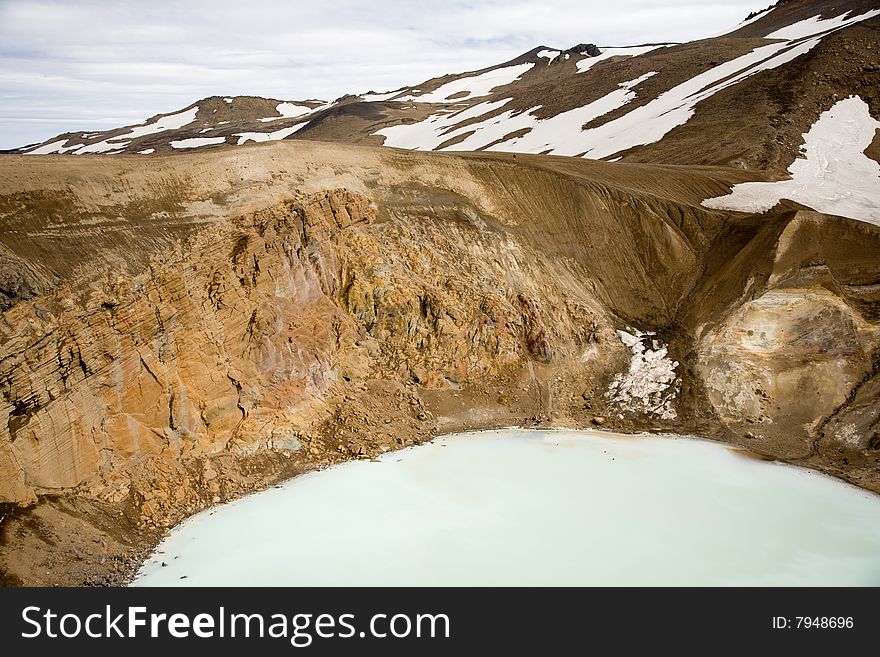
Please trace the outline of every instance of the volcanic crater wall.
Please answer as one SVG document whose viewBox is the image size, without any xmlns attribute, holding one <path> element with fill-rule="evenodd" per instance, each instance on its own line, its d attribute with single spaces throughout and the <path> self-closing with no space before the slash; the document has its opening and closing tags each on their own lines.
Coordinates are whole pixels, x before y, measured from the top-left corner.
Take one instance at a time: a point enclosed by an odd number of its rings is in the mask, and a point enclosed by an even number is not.
<svg viewBox="0 0 880 657">
<path fill-rule="evenodd" d="M 358 444 L 339 450 L 385 450 L 400 445 L 400 433 L 371 423 L 400 422 L 406 436 L 422 440 L 438 425 L 419 399 L 503 377 L 524 367 L 555 378 L 542 384 L 541 408 L 581 422 L 602 413 L 624 428 L 660 428 L 749 435 L 756 448 L 788 458 L 810 456 L 823 444 L 871 450 L 877 416 L 874 405 L 878 234 L 872 227 L 800 211 L 757 219 L 704 210 L 697 202 L 736 181 L 736 172 L 563 161 L 559 159 L 406 154 L 377 149 L 283 144 L 162 161 L 149 172 L 130 158 L 94 161 L 98 171 L 69 182 L 62 157 L 45 161 L 47 189 L 10 188 L 0 200 L 4 213 L 5 306 L 0 333 L 0 500 L 25 504 L 46 493 L 80 492 L 113 502 L 131 498 L 133 469 L 160 478 L 166 463 L 273 452 L 321 454 L 336 447 L 335 423 L 352 408 L 351 390 L 371 397 Z M 681 365 L 675 373 L 683 387 L 675 422 L 614 407 L 606 387 L 633 357 L 615 329 L 658 330 Z M 127 219 L 122 210 L 160 189 L 163 203 Z M 62 265 L 49 245 L 70 226 Z M 190 485 L 217 493 L 214 468 Z M 526 388 L 510 379 L 498 388 L 499 401 Z M 141 514 L 153 510 L 149 491 L 133 500 Z M 104 183 L 114 196 L 112 206 L 99 202 Z M 44 205 L 26 199 L 54 198 L 49 219 Z M 162 175 L 159 185 L 137 178 Z"/>
<path fill-rule="evenodd" d="M 16 229 L 8 242 L 29 254 L 30 261 L 11 253 L 20 283 L 4 314 L 0 374 L 0 498 L 21 503 L 37 495 L 88 485 L 101 495 L 125 488 L 115 479 L 131 464 L 156 456 L 173 460 L 221 452 L 300 446 L 298 437 L 326 419 L 326 397 L 349 382 L 390 377 L 437 389 L 496 374 L 524 361 L 547 362 L 577 353 L 604 334 L 612 358 L 622 349 L 611 333 L 611 311 L 640 319 L 665 317 L 693 277 L 696 250 L 681 229 L 632 196 L 584 185 L 562 174 L 501 163 L 469 163 L 468 174 L 485 191 L 486 175 L 499 181 L 502 191 L 489 198 L 476 198 L 419 180 L 374 185 L 372 193 L 338 189 L 274 202 L 267 208 L 209 221 L 173 214 L 169 220 L 184 227 L 174 239 L 162 239 L 164 225 L 151 223 L 144 230 L 160 236 L 128 255 L 124 235 L 138 226 L 104 221 L 94 209 L 77 218 L 90 201 L 68 191 L 52 209 L 51 231 L 62 231 L 65 215 L 73 228 L 98 221 L 103 231 L 77 240 L 74 230 L 66 248 L 77 251 L 60 266 L 33 244 L 47 232 L 46 212 L 5 199 Z M 167 182 L 162 189 L 191 190 L 198 185 L 188 178 Z M 614 222 L 628 238 L 610 240 L 606 226 Z M 30 284 L 26 274 L 33 269 L 53 272 Z M 166 199 L 165 206 L 182 208 L 183 199 Z M 167 215 L 165 207 L 138 221 Z"/>
</svg>

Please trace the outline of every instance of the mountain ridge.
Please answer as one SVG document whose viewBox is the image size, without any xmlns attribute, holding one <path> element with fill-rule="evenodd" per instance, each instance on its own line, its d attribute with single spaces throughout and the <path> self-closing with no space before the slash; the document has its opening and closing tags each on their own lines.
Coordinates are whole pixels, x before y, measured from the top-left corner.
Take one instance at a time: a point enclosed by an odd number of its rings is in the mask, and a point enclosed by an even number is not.
<svg viewBox="0 0 880 657">
<path fill-rule="evenodd" d="M 823 91 L 834 86 L 850 92 L 880 84 L 873 44 L 880 22 L 880 10 L 864 0 L 825 3 L 812 0 L 794 0 L 775 5 L 722 35 L 687 43 L 598 48 L 586 43 L 563 50 L 539 46 L 505 62 L 462 74 L 447 74 L 389 92 L 342 96 L 334 101 L 293 101 L 236 96 L 220 107 L 222 96 L 207 97 L 175 112 L 155 116 L 140 125 L 93 133 L 66 133 L 18 152 L 41 154 L 140 153 L 175 152 L 282 139 L 309 139 L 385 145 L 424 150 L 502 150 L 656 162 L 722 164 L 781 171 L 798 155 L 798 138 L 832 102 L 830 97 L 819 98 L 810 76 L 824 76 Z M 691 163 L 693 140 L 706 140 L 705 130 L 719 131 L 718 123 L 736 107 L 749 112 L 750 139 L 717 151 L 713 158 Z M 614 143 L 625 134 L 632 134 L 635 114 L 655 100 L 669 104 L 638 118 L 646 137 Z M 149 133 L 149 127 L 195 108 L 198 112 L 188 124 Z M 310 111 L 285 117 L 277 108 L 285 105 L 306 107 Z M 870 93 L 867 101 L 874 116 L 880 115 L 880 102 Z M 677 126 L 668 122 L 669 109 L 681 113 Z M 781 113 L 792 123 L 773 125 Z M 834 62 L 841 50 L 846 53 L 846 63 Z M 719 92 L 726 100 L 721 105 L 713 99 Z M 701 78 L 705 78 L 704 90 L 694 87 Z M 776 85 L 761 84 L 774 77 Z M 690 100 L 695 92 L 705 97 Z"/>
</svg>

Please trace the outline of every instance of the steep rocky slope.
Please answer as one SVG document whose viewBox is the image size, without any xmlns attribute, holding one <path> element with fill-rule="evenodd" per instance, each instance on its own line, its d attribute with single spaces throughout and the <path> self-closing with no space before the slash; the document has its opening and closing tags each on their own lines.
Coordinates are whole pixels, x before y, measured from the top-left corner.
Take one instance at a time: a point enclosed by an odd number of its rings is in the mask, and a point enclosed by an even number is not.
<svg viewBox="0 0 880 657">
<path fill-rule="evenodd" d="M 700 202 L 754 176 L 735 169 L 591 162 L 583 159 L 501 154 L 425 154 L 297 141 L 170 157 L 71 158 L 11 156 L 0 160 L 4 304 L 0 353 L 0 484 L 3 542 L 0 563 L 7 583 L 115 582 L 164 528 L 197 509 L 306 470 L 424 440 L 438 431 L 526 423 L 698 432 L 744 446 L 754 452 L 817 467 L 879 491 L 876 398 L 880 227 L 783 206 L 762 217 L 703 208 Z"/>
</svg>

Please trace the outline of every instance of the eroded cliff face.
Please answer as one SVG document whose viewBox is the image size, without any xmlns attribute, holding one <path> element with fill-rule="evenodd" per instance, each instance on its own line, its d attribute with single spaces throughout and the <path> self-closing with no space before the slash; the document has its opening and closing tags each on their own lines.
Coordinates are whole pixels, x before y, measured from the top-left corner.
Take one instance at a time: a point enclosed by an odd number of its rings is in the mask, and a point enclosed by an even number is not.
<svg viewBox="0 0 880 657">
<path fill-rule="evenodd" d="M 504 368 L 533 358 L 543 362 L 579 351 L 609 332 L 607 313 L 590 296 L 566 289 L 556 281 L 556 270 L 526 248 L 491 234 L 486 239 L 473 224 L 433 226 L 390 219 L 377 223 L 377 204 L 362 194 L 342 189 L 314 195 L 218 224 L 192 238 L 185 248 L 155 255 L 147 271 L 137 276 L 111 275 L 84 288 L 65 285 L 35 303 L 20 303 L 5 315 L 2 368 L 4 436 L 0 488 L 6 501 L 32 501 L 36 494 L 88 485 L 89 493 L 117 500 L 130 493 L 125 468 L 132 462 L 156 457 L 173 461 L 231 451 L 247 453 L 268 448 L 299 450 L 306 435 L 326 419 L 328 395 L 369 378 L 393 378 L 434 388 L 499 374 Z"/>
<path fill-rule="evenodd" d="M 704 324 L 697 335 L 698 372 L 712 406 L 722 423 L 757 442 L 774 444 L 775 453 L 784 458 L 811 459 L 823 448 L 850 452 L 869 449 L 877 429 L 878 398 L 872 394 L 880 337 L 878 330 L 877 243 L 880 232 L 874 225 L 844 222 L 814 212 L 792 211 L 767 222 L 742 250 L 753 262 L 743 282 L 743 263 L 733 258 L 717 277 L 729 284 L 728 296 L 738 296 L 734 302 L 716 307 L 721 319 L 712 325 Z M 857 456 L 849 455 L 854 462 L 850 477 L 869 480 L 876 471 L 876 459 L 856 466 Z M 739 268 L 739 287 L 733 271 Z"/>
<path fill-rule="evenodd" d="M 136 158 L 77 159 L 84 169 L 72 177 L 63 158 L 41 158 L 32 177 L 11 165 L 0 202 L 3 311 L 0 326 L 0 501 L 30 508 L 7 516 L 0 567 L 13 582 L 70 584 L 119 581 L 140 546 L 189 513 L 309 469 L 417 443 L 440 431 L 540 422 L 568 426 L 606 424 L 621 430 L 670 430 L 718 437 L 770 456 L 808 463 L 876 489 L 878 306 L 880 235 L 875 227 L 801 211 L 756 218 L 706 211 L 698 202 L 739 181 L 737 171 L 577 162 L 559 158 L 411 154 L 378 149 L 287 143 L 212 155 L 156 159 L 149 169 Z M 81 541 L 100 543 L 102 561 L 91 560 Z"/>
</svg>

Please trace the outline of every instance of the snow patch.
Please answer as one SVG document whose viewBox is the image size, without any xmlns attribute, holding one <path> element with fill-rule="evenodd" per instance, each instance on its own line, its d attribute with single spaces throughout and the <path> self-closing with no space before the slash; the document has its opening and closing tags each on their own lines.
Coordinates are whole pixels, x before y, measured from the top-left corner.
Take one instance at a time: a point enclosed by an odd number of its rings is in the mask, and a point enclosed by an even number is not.
<svg viewBox="0 0 880 657">
<path fill-rule="evenodd" d="M 875 9 L 859 15 L 848 17 L 851 12 L 846 12 L 835 17 L 823 20 L 818 15 L 780 29 L 768 34 L 765 38 L 797 40 L 834 30 L 880 15 L 880 9 Z"/>
<path fill-rule="evenodd" d="M 310 106 L 300 105 L 288 102 L 281 102 L 276 107 L 276 111 L 279 112 L 280 116 L 259 119 L 260 122 L 270 122 L 286 118 L 292 118 L 311 113 L 313 110 Z"/>
<path fill-rule="evenodd" d="M 82 144 L 76 144 L 72 146 L 63 146 L 69 140 L 65 139 L 62 139 L 57 141 L 38 147 L 24 154 L 33 155 L 56 154 L 62 154 L 66 152 L 72 151 L 82 147 Z"/>
<path fill-rule="evenodd" d="M 293 126 L 266 133 L 260 132 L 254 132 L 238 133 L 233 136 L 240 137 L 236 145 L 241 145 L 249 141 L 260 142 L 279 140 L 283 139 L 304 127 L 309 123 L 306 121 Z"/>
<path fill-rule="evenodd" d="M 540 105 L 519 113 L 508 111 L 474 123 L 462 124 L 480 116 L 494 112 L 511 100 L 505 99 L 480 103 L 462 111 L 440 112 L 419 123 L 398 125 L 375 132 L 386 137 L 385 145 L 402 148 L 432 150 L 451 139 L 464 136 L 463 140 L 442 149 L 446 151 L 469 151 L 486 147 L 512 133 L 525 129 L 530 131 L 524 135 L 487 148 L 491 151 L 541 152 L 547 150 L 559 155 L 575 155 L 583 152 L 587 147 L 580 138 L 590 133 L 581 130 L 584 124 L 626 104 L 636 97 L 633 88 L 657 72 L 649 72 L 635 79 L 620 84 L 619 89 L 585 106 L 564 112 L 547 119 L 540 119 L 534 116 Z"/>
<path fill-rule="evenodd" d="M 818 43 L 818 38 L 792 47 L 787 41 L 759 47 L 749 53 L 719 65 L 680 84 L 665 92 L 650 102 L 629 112 L 621 117 L 586 131 L 581 137 L 582 151 L 585 157 L 600 159 L 617 154 L 628 149 L 658 141 L 674 128 L 687 122 L 695 112 L 695 106 L 704 99 L 763 70 L 775 68 L 808 51 Z M 496 150 L 508 150 L 507 145 L 499 146 Z M 564 154 L 555 150 L 554 154 Z"/>
<path fill-rule="evenodd" d="M 880 14 L 880 9 L 853 17 L 845 15 L 824 21 L 813 19 L 799 23 L 800 27 L 771 35 L 787 34 L 798 37 L 758 47 L 746 54 L 716 66 L 672 88 L 646 103 L 615 119 L 587 130 L 582 129 L 583 125 L 629 103 L 637 96 L 632 89 L 647 76 L 625 83 L 605 97 L 586 105 L 543 120 L 534 116 L 535 107 L 523 112 L 501 112 L 499 108 L 509 100 L 494 103 L 481 103 L 463 111 L 440 111 L 421 122 L 385 128 L 373 134 L 385 135 L 385 145 L 411 149 L 434 150 L 446 141 L 458 137 L 464 139 L 443 150 L 473 150 L 483 148 L 496 151 L 581 155 L 595 160 L 615 157 L 632 148 L 657 142 L 675 128 L 686 123 L 693 115 L 697 104 L 713 95 L 763 71 L 775 69 L 810 51 L 830 32 Z M 458 91 L 467 90 L 468 95 L 460 101 L 488 91 L 500 82 L 485 83 L 478 93 L 473 81 L 508 71 L 508 83 L 518 67 L 506 67 L 483 74 L 453 81 L 428 94 L 396 98 L 421 102 L 441 102 Z M 670 44 L 605 49 L 598 57 L 584 57 L 577 61 L 579 73 L 588 70 L 599 62 L 617 56 L 638 56 Z M 485 120 L 467 125 L 460 124 L 482 114 L 490 115 Z M 508 135 L 529 130 L 525 135 L 498 142 Z"/>
<path fill-rule="evenodd" d="M 507 111 L 479 122 L 460 127 L 442 136 L 443 141 L 455 137 L 467 135 L 463 140 L 441 149 L 445 151 L 469 151 L 481 148 L 518 130 L 525 129 L 533 129 L 540 121 L 532 115 L 541 107 L 537 106 L 516 114 L 512 111 Z"/>
<path fill-rule="evenodd" d="M 632 357 L 627 371 L 615 375 L 606 393 L 606 399 L 624 412 L 646 414 L 669 420 L 677 418 L 673 403 L 677 393 L 678 384 L 674 370 L 680 363 L 669 358 L 666 345 L 653 338 L 654 333 L 629 329 L 633 332 L 617 330 L 620 341 L 632 351 Z"/>
<path fill-rule="evenodd" d="M 496 110 L 512 100 L 508 98 L 496 101 L 488 101 L 480 103 L 462 111 L 442 112 L 433 115 L 423 121 L 412 124 L 403 124 L 382 129 L 373 134 L 385 136 L 384 145 L 407 149 L 432 150 L 449 139 L 457 135 L 476 128 L 469 126 L 463 126 L 455 131 L 456 126 L 461 123 Z M 503 134 L 507 134 L 516 128 L 512 128 Z"/>
<path fill-rule="evenodd" d="M 537 55 L 539 57 L 548 59 L 548 65 L 558 57 L 560 53 L 559 51 L 545 49 L 538 52 Z"/>
<path fill-rule="evenodd" d="M 868 106 L 859 96 L 853 96 L 838 102 L 823 114 L 804 135 L 803 158 L 796 159 L 789 168 L 790 180 L 775 182 L 757 182 L 735 185 L 729 195 L 704 200 L 702 204 L 707 208 L 760 212 L 770 210 L 780 199 L 787 198 L 825 213 L 843 216 L 880 225 L 880 164 L 865 155 L 864 151 L 871 143 L 880 122 L 871 117 Z"/>
<path fill-rule="evenodd" d="M 593 57 L 587 56 L 578 61 L 576 65 L 579 73 L 585 72 L 600 62 L 611 58 L 620 56 L 629 57 L 637 56 L 643 54 L 662 48 L 669 47 L 665 44 L 663 45 L 633 46 L 631 47 L 609 47 L 600 49 L 602 54 Z"/>
<path fill-rule="evenodd" d="M 112 154 L 116 152 L 119 152 L 128 146 L 129 142 L 127 141 L 116 143 L 107 140 L 84 146 L 74 152 L 75 155 L 79 155 L 93 153 L 101 153 Z"/>
<path fill-rule="evenodd" d="M 176 149 L 183 149 L 196 148 L 209 145 L 214 145 L 224 143 L 226 139 L 225 137 L 212 137 L 206 138 L 196 137 L 179 140 L 171 140 L 170 145 Z"/>
<path fill-rule="evenodd" d="M 402 93 L 402 89 L 390 92 L 384 93 L 374 93 L 362 94 L 361 97 L 362 101 L 367 102 L 376 102 L 388 100 Z"/>
<path fill-rule="evenodd" d="M 129 141 L 141 137 L 162 132 L 181 128 L 193 122 L 199 110 L 198 106 L 170 115 L 159 117 L 156 121 L 136 126 L 127 133 L 118 135 L 107 140 L 109 142 L 114 142 Z"/>
<path fill-rule="evenodd" d="M 433 103 L 456 102 L 490 94 L 494 88 L 512 83 L 529 70 L 534 67 L 534 63 L 528 63 L 494 69 L 478 75 L 463 77 L 444 84 L 432 92 L 418 95 L 410 95 L 395 99 L 402 102 L 408 101 L 426 103 Z M 463 92 L 467 94 L 448 101 L 449 96 L 455 95 Z"/>
<path fill-rule="evenodd" d="M 138 151 L 138 154 L 141 154 L 146 155 L 151 154 L 155 152 L 155 148 L 151 148 L 140 151 Z"/>
<path fill-rule="evenodd" d="M 41 147 L 29 152 L 29 154 L 36 154 L 73 152 L 77 155 L 96 153 L 114 154 L 125 149 L 133 139 L 183 127 L 194 121 L 199 110 L 198 106 L 186 110 L 161 117 L 152 122 L 139 125 L 134 127 L 126 133 L 120 134 L 99 142 L 87 145 L 79 144 L 75 146 L 58 148 L 55 144 L 63 144 L 63 141 Z M 51 145 L 53 148 L 47 151 Z"/>
<path fill-rule="evenodd" d="M 637 95 L 633 88 L 642 82 L 653 76 L 657 72 L 649 72 L 637 78 L 621 83 L 618 89 L 582 107 L 573 109 L 543 120 L 533 119 L 532 130 L 524 135 L 490 147 L 486 150 L 495 151 L 542 152 L 548 150 L 557 155 L 577 155 L 589 149 L 592 145 L 592 130 L 584 131 L 581 126 L 631 102 Z M 515 128 L 503 131 L 496 139 L 515 130 Z"/>
<path fill-rule="evenodd" d="M 506 113 L 498 117 L 500 121 L 489 119 L 487 125 L 453 127 L 467 118 L 467 111 L 449 116 L 435 115 L 419 123 L 392 127 L 376 132 L 387 136 L 386 145 L 414 149 L 433 150 L 450 137 L 491 127 L 491 131 L 484 134 L 492 139 L 481 139 L 476 132 L 464 143 L 448 147 L 456 150 L 482 148 L 507 134 L 530 127 L 534 129 L 527 134 L 492 146 L 487 150 L 532 153 L 548 151 L 557 155 L 581 155 L 595 159 L 613 156 L 631 148 L 656 142 L 674 128 L 687 122 L 700 101 L 761 71 L 778 67 L 810 50 L 819 42 L 819 36 L 796 44 L 781 42 L 759 47 L 749 53 L 719 65 L 676 86 L 649 102 L 612 121 L 584 131 L 582 125 L 628 103 L 637 95 L 631 90 L 655 71 L 620 85 L 619 89 L 587 105 L 541 121 L 530 115 L 533 110 L 522 114 Z M 603 54 L 613 55 L 614 49 L 608 48 Z M 599 58 L 586 58 L 577 63 L 593 61 Z M 656 46 L 645 47 L 641 50 L 654 50 Z M 482 114 L 496 108 L 484 108 Z"/>
</svg>

